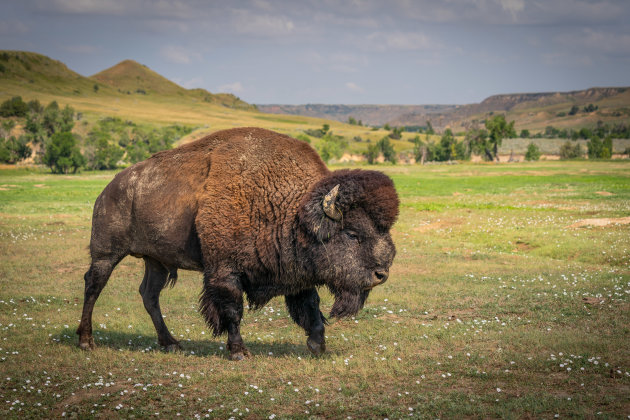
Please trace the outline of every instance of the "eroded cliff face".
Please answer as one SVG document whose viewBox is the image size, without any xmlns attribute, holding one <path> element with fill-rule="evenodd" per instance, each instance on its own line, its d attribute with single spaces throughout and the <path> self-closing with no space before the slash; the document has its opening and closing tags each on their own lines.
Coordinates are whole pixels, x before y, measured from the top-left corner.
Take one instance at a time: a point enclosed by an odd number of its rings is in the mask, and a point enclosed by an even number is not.
<svg viewBox="0 0 630 420">
<path fill-rule="evenodd" d="M 521 93 L 517 94 L 509 94 L 495 95 L 488 98 L 481 102 L 478 107 L 481 112 L 494 111 L 508 111 L 517 108 L 526 108 L 540 106 L 546 106 L 569 102 L 573 102 L 580 104 L 587 102 L 592 102 L 618 95 L 625 92 L 628 88 L 616 88 L 591 88 L 586 90 L 566 92 Z"/>
</svg>

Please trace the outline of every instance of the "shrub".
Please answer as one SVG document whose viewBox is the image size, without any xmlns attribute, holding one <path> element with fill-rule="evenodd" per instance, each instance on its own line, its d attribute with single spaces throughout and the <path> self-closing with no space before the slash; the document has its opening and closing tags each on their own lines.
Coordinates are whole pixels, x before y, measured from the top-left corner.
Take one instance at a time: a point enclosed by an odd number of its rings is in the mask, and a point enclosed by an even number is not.
<svg viewBox="0 0 630 420">
<path fill-rule="evenodd" d="M 0 162 L 12 164 L 31 156 L 33 150 L 27 145 L 28 140 L 25 136 L 21 136 L 18 138 L 11 136 L 10 138 L 4 139 L 0 139 Z"/>
<path fill-rule="evenodd" d="M 538 161 L 540 158 L 541 154 L 540 150 L 536 144 L 532 143 L 530 143 L 527 148 L 527 150 L 525 156 L 525 160 L 530 161 Z"/>
<path fill-rule="evenodd" d="M 310 137 L 304 134 L 298 134 L 295 138 L 299 140 L 307 143 L 308 144 L 312 143 Z"/>
<path fill-rule="evenodd" d="M 28 105 L 24 102 L 20 96 L 16 96 L 3 102 L 0 106 L 0 116 L 5 117 L 26 117 L 28 110 Z"/>
<path fill-rule="evenodd" d="M 587 151 L 589 159 L 610 159 L 612 154 L 612 139 L 609 135 L 603 142 L 598 136 L 594 136 L 588 141 L 587 146 Z"/>
<path fill-rule="evenodd" d="M 332 132 L 327 132 L 326 136 L 323 136 L 318 146 L 318 151 L 321 157 L 324 162 L 328 163 L 332 158 L 339 159 L 342 155 L 348 145 L 347 141 L 343 137 L 334 135 L 333 136 Z"/>
<path fill-rule="evenodd" d="M 572 144 L 571 141 L 566 141 L 561 147 L 559 152 L 560 158 L 564 160 L 569 159 L 573 159 L 582 157 L 582 151 L 579 143 Z"/>
</svg>

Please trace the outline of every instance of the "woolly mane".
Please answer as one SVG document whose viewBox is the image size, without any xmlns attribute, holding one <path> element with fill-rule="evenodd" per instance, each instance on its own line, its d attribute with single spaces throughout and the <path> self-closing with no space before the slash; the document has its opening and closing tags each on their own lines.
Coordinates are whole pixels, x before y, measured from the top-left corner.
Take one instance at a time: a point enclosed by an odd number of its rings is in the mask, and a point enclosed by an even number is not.
<svg viewBox="0 0 630 420">
<path fill-rule="evenodd" d="M 362 170 L 339 170 L 332 173 L 318 182 L 305 196 L 303 200 L 299 217 L 302 225 L 320 240 L 324 240 L 343 227 L 343 217 L 340 224 L 324 215 L 321 204 L 324 196 L 336 185 L 340 185 L 335 207 L 343 214 L 354 208 L 362 208 L 380 231 L 387 231 L 393 226 L 398 216 L 399 200 L 392 181 L 389 177 L 378 171 Z"/>
</svg>

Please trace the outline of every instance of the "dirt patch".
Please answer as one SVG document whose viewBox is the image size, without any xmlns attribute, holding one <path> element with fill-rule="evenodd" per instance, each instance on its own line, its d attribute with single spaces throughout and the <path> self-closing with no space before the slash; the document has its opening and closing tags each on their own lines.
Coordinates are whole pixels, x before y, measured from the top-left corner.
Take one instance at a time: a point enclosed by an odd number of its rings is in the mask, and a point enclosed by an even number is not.
<svg viewBox="0 0 630 420">
<path fill-rule="evenodd" d="M 584 219 L 570 225 L 566 226 L 566 228 L 574 228 L 578 227 L 589 226 L 602 227 L 614 224 L 630 224 L 630 217 L 623 217 L 621 218 L 602 218 Z"/>
<path fill-rule="evenodd" d="M 614 196 L 615 194 L 605 191 L 598 191 L 594 193 L 597 194 L 601 196 Z"/>
<path fill-rule="evenodd" d="M 33 186 L 37 188 L 43 188 L 48 187 L 44 184 L 34 184 Z"/>
<path fill-rule="evenodd" d="M 85 388 L 77 391 L 67 398 L 57 404 L 52 413 L 59 418 L 68 406 L 75 406 L 85 404 L 86 401 L 93 401 L 102 398 L 103 395 L 107 394 L 111 395 L 120 392 L 127 387 L 124 385 L 117 384 L 107 387 L 99 387 Z"/>
<path fill-rule="evenodd" d="M 523 241 L 516 241 L 515 245 L 515 249 L 513 249 L 513 252 L 528 252 L 538 247 L 535 246 L 530 244 L 530 243 Z"/>
<path fill-rule="evenodd" d="M 433 222 L 413 228 L 412 230 L 416 232 L 423 232 L 447 228 L 463 224 L 463 220 L 439 220 L 434 222 Z"/>
<path fill-rule="evenodd" d="M 584 304 L 594 305 L 598 304 L 602 304 L 606 301 L 602 298 L 592 297 L 585 297 L 581 299 Z"/>
</svg>

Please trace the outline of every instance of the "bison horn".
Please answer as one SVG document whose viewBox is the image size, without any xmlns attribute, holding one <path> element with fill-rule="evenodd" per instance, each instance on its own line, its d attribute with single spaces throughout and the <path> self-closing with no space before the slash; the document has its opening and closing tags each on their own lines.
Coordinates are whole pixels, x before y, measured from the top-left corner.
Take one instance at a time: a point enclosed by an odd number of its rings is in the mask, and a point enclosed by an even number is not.
<svg viewBox="0 0 630 420">
<path fill-rule="evenodd" d="M 337 199 L 338 194 L 340 185 L 338 184 L 330 190 L 326 195 L 323 200 L 322 206 L 325 214 L 330 218 L 337 221 L 341 220 L 342 214 L 340 210 L 336 208 L 335 203 Z"/>
</svg>

